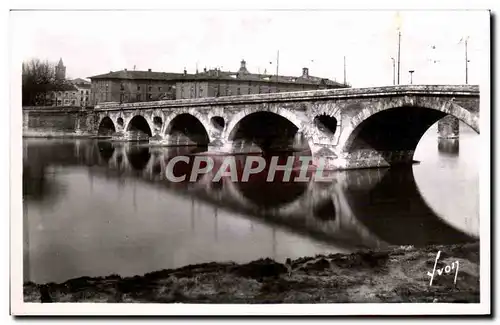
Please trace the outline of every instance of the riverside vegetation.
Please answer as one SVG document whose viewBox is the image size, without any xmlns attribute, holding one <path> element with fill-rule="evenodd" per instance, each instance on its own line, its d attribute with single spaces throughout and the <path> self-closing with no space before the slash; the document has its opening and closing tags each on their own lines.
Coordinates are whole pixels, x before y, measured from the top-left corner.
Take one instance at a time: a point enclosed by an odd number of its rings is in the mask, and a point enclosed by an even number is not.
<svg viewBox="0 0 500 325">
<path fill-rule="evenodd" d="M 466 244 L 443 246 L 429 246 L 424 248 L 398 247 L 382 251 L 365 251 L 349 254 L 320 255 L 290 260 L 283 264 L 269 259 L 262 259 L 245 264 L 214 262 L 152 272 L 142 276 L 122 277 L 115 275 L 94 278 L 82 277 L 60 283 L 37 284 L 30 282 L 24 284 L 24 301 L 29 302 L 165 303 L 348 303 L 415 302 L 425 303 L 456 302 L 479 303 L 479 242 Z M 435 275 L 431 287 L 428 273 L 433 271 L 437 251 L 441 251 L 436 267 L 439 268 L 459 260 L 460 267 L 455 284 L 453 274 Z"/>
</svg>

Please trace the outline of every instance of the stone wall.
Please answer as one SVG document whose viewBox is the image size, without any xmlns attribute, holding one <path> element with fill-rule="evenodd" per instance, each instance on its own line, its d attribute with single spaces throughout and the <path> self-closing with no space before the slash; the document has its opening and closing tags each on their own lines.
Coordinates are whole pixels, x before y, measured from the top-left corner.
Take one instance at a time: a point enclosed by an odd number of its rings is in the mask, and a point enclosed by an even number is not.
<svg viewBox="0 0 500 325">
<path fill-rule="evenodd" d="M 96 116 L 92 110 L 82 110 L 81 108 L 73 107 L 56 108 L 52 107 L 23 107 L 23 136 L 72 136 L 89 136 L 94 134 L 96 129 Z"/>
</svg>

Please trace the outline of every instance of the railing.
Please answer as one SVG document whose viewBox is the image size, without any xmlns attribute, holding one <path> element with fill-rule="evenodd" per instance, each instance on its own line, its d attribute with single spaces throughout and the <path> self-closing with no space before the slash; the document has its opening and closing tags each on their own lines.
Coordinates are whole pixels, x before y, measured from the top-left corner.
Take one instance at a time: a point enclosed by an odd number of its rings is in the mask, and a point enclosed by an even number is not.
<svg viewBox="0 0 500 325">
<path fill-rule="evenodd" d="M 343 88 L 301 91 L 243 95 L 215 97 L 206 97 L 191 99 L 163 100 L 128 103 L 102 103 L 95 106 L 95 110 L 103 110 L 112 109 L 117 110 L 124 109 L 128 110 L 152 108 L 160 106 L 167 107 L 218 105 L 244 103 L 251 103 L 279 101 L 296 101 L 311 100 L 379 97 L 409 95 L 468 96 L 479 97 L 479 86 L 475 85 L 398 85 L 396 86 L 366 87 L 364 88 Z"/>
</svg>

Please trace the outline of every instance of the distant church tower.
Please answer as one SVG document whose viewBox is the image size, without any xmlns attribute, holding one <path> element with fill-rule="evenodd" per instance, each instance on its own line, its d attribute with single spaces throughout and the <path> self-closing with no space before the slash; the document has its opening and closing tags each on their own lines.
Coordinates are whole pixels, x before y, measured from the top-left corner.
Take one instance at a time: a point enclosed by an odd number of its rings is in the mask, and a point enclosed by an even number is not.
<svg viewBox="0 0 500 325">
<path fill-rule="evenodd" d="M 65 67 L 63 63 L 62 58 L 60 58 L 59 62 L 55 69 L 55 74 L 56 80 L 62 81 L 65 80 L 66 67 Z"/>
</svg>

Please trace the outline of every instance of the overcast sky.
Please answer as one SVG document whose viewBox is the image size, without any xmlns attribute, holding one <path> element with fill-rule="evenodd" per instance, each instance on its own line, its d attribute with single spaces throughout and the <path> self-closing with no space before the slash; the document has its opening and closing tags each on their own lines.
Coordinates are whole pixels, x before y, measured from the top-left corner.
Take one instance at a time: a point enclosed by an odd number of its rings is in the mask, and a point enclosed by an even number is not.
<svg viewBox="0 0 500 325">
<path fill-rule="evenodd" d="M 311 75 L 343 81 L 343 58 L 346 57 L 347 81 L 355 87 L 390 85 L 393 79 L 392 57 L 397 58 L 397 26 L 401 26 L 401 84 L 409 83 L 409 70 L 415 70 L 412 82 L 424 84 L 465 84 L 465 48 L 461 38 L 468 36 L 469 83 L 479 83 L 482 61 L 487 60 L 485 48 L 488 43 L 489 18 L 486 11 L 400 11 L 398 20 L 396 11 L 55 11 L 11 11 L 13 58 L 20 61 L 35 57 L 56 62 L 61 56 L 67 68 L 67 78 L 86 77 L 127 68 L 141 70 L 180 72 L 186 67 L 189 73 L 195 72 L 197 62 L 199 70 L 218 66 L 225 70 L 237 71 L 241 59 L 246 59 L 249 72 L 276 73 L 276 54 L 279 49 L 279 74 L 300 75 L 303 67 L 309 67 Z"/>
</svg>

